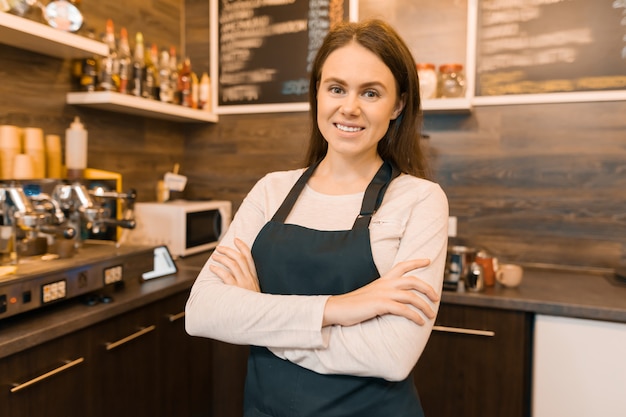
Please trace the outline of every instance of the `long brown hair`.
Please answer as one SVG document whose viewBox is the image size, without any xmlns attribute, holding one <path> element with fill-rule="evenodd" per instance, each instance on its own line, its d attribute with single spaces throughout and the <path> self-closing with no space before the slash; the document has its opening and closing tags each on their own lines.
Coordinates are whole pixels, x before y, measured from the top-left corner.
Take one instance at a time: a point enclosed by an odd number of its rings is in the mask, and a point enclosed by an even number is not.
<svg viewBox="0 0 626 417">
<path fill-rule="evenodd" d="M 312 68 L 309 87 L 309 98 L 311 121 L 311 134 L 306 159 L 306 165 L 313 165 L 325 157 L 328 145 L 321 132 L 317 123 L 317 89 L 324 63 L 332 52 L 354 41 L 377 55 L 391 71 L 396 81 L 399 97 L 404 95 L 405 105 L 400 115 L 390 122 L 388 130 L 378 144 L 377 150 L 381 158 L 394 164 L 402 172 L 423 178 L 429 178 L 429 170 L 420 144 L 422 115 L 419 91 L 419 84 L 415 62 L 409 49 L 403 40 L 390 25 L 380 20 L 373 19 L 360 22 L 342 22 L 333 27 L 327 35 L 317 53 Z"/>
</svg>

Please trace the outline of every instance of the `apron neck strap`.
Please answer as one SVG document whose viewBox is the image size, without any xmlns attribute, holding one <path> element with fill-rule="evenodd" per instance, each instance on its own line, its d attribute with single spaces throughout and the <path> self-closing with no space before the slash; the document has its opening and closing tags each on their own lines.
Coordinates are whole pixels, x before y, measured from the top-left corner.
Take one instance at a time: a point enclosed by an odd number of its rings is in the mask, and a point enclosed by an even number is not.
<svg viewBox="0 0 626 417">
<path fill-rule="evenodd" d="M 372 216 L 381 205 L 385 193 L 391 181 L 400 175 L 400 171 L 388 161 L 385 161 L 378 171 L 375 176 L 366 189 L 360 213 L 356 219 L 353 228 L 368 228 Z"/>
<path fill-rule="evenodd" d="M 287 217 L 294 205 L 298 197 L 311 176 L 319 164 L 319 162 L 315 163 L 317 164 L 312 165 L 307 169 L 305 171 L 294 185 L 285 199 L 277 211 L 273 216 L 272 221 L 284 223 Z"/>
<path fill-rule="evenodd" d="M 385 161 L 380 168 L 366 189 L 360 213 L 354 224 L 355 227 L 368 227 L 371 217 L 380 206 L 389 183 L 400 174 L 399 170 L 389 162 Z M 305 171 L 294 185 L 285 199 L 273 217 L 272 221 L 284 223 L 287 217 L 304 187 L 319 164 L 319 162 L 306 169 Z"/>
</svg>

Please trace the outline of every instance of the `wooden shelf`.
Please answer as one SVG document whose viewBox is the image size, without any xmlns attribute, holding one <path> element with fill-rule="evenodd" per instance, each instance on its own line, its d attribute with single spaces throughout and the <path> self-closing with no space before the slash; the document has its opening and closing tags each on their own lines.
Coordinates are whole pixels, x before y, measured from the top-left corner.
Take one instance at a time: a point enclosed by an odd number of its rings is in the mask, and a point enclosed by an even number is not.
<svg viewBox="0 0 626 417">
<path fill-rule="evenodd" d="M 101 91 L 103 92 L 72 92 L 67 94 L 67 103 L 70 104 L 95 108 L 108 111 L 130 114 L 179 122 L 195 122 L 214 123 L 218 121 L 218 116 L 212 113 L 176 105 L 115 92 Z"/>
<path fill-rule="evenodd" d="M 440 99 L 427 99 L 422 102 L 423 113 L 469 113 L 472 108 L 472 100 L 469 98 L 442 98 Z"/>
<path fill-rule="evenodd" d="M 50 56 L 67 59 L 81 58 L 96 55 L 105 57 L 108 53 L 108 47 L 103 43 L 85 37 L 55 29 L 43 24 L 24 18 L 6 13 L 0 12 L 0 43 L 39 53 Z"/>
</svg>

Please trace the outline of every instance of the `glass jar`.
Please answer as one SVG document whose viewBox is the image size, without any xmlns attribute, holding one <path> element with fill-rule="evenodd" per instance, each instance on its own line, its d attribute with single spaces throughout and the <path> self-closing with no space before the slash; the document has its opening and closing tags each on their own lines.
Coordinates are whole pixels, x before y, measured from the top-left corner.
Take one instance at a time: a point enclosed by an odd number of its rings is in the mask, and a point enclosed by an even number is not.
<svg viewBox="0 0 626 417">
<path fill-rule="evenodd" d="M 435 65 L 431 63 L 417 63 L 416 67 L 418 75 L 420 92 L 420 96 L 422 100 L 427 99 L 432 99 L 436 98 L 437 94 L 437 90 L 438 78 Z"/>
<path fill-rule="evenodd" d="M 461 98 L 465 96 L 465 78 L 462 64 L 454 63 L 449 64 L 444 64 L 439 67 L 438 96 L 442 98 Z"/>
</svg>

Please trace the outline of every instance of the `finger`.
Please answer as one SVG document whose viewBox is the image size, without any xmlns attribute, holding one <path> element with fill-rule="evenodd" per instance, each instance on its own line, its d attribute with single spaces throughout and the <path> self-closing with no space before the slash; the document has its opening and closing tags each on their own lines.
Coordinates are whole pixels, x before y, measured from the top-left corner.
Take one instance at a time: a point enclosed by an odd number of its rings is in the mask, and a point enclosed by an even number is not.
<svg viewBox="0 0 626 417">
<path fill-rule="evenodd" d="M 418 292 L 423 294 L 431 300 L 431 301 L 436 302 L 440 301 L 440 296 L 436 290 L 429 284 L 425 281 L 417 277 L 413 276 L 409 276 L 405 278 L 409 278 L 411 287 Z"/>
<path fill-rule="evenodd" d="M 243 266 L 247 266 L 247 261 L 244 255 L 238 250 L 228 247 L 223 246 L 219 248 L 217 256 L 221 255 L 225 257 L 238 264 L 240 269 L 243 269 Z"/>
<path fill-rule="evenodd" d="M 409 307 L 408 304 L 394 303 L 395 304 L 389 307 L 389 313 L 397 316 L 401 316 L 406 318 L 412 321 L 421 326 L 425 324 L 426 322 L 423 316 L 417 311 Z"/>
<path fill-rule="evenodd" d="M 214 253 L 212 257 L 213 260 L 221 265 L 226 268 L 237 282 L 239 275 L 243 274 L 240 266 L 238 262 L 229 255 L 223 255 Z"/>
<path fill-rule="evenodd" d="M 245 259 L 249 270 L 252 275 L 256 278 L 256 270 L 254 262 L 251 251 L 251 249 L 241 240 L 236 237 L 234 241 L 236 246 Z"/>
<path fill-rule="evenodd" d="M 237 285 L 236 281 L 230 272 L 224 268 L 217 265 L 209 265 L 209 267 L 210 271 L 217 275 L 225 284 L 232 285 Z"/>
<path fill-rule="evenodd" d="M 396 265 L 399 269 L 404 274 L 415 269 L 423 268 L 430 265 L 430 259 L 422 258 L 417 259 L 413 259 L 406 261 L 401 262 Z"/>
<path fill-rule="evenodd" d="M 406 261 L 400 262 L 392 267 L 390 271 L 385 274 L 384 277 L 389 278 L 393 278 L 397 277 L 402 276 L 411 271 L 416 269 L 425 267 L 430 264 L 430 259 L 413 259 Z"/>
<path fill-rule="evenodd" d="M 410 305 L 414 307 L 420 311 L 430 319 L 434 319 L 437 315 L 429 303 L 424 300 L 421 296 L 414 292 L 405 292 L 405 299 L 401 301 L 406 305 Z"/>
</svg>

